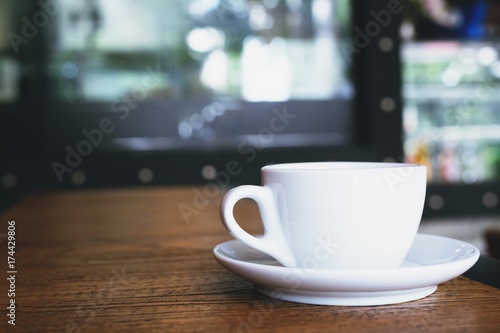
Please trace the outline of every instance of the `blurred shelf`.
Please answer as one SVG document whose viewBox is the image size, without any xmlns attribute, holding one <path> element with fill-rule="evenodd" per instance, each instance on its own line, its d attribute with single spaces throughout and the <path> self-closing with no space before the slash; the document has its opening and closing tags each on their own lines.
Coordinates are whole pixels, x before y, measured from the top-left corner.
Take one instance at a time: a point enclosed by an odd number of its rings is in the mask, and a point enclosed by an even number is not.
<svg viewBox="0 0 500 333">
<path fill-rule="evenodd" d="M 492 124 L 490 125 L 471 125 L 453 126 L 433 127 L 423 130 L 419 130 L 407 136 L 409 138 L 420 138 L 424 137 L 429 138 L 433 138 L 433 141 L 500 141 L 500 124 Z"/>
</svg>

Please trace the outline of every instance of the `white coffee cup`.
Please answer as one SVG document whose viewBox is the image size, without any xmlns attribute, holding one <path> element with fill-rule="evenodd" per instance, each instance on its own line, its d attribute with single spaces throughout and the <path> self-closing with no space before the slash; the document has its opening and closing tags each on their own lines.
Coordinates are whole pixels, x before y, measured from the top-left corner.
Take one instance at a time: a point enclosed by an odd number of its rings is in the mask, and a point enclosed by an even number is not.
<svg viewBox="0 0 500 333">
<path fill-rule="evenodd" d="M 221 201 L 220 213 L 223 224 L 233 236 L 249 246 L 268 254 L 287 267 L 370 270 L 396 268 L 401 265 L 414 239 L 421 219 L 426 189 L 426 166 L 413 164 L 354 162 L 311 162 L 269 165 L 261 169 L 263 186 L 245 185 L 230 190 Z M 234 217 L 233 210 L 236 203 L 243 198 L 251 198 L 257 203 L 264 227 L 264 235 L 257 237 L 248 233 L 239 226 Z"/>
</svg>

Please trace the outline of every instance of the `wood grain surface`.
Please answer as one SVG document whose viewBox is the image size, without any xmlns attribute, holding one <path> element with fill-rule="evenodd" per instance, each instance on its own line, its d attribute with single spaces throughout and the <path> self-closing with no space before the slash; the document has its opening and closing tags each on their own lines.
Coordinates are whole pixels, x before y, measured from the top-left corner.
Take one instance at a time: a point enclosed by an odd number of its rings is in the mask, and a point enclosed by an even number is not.
<svg viewBox="0 0 500 333">
<path fill-rule="evenodd" d="M 396 305 L 367 307 L 314 306 L 271 299 L 254 291 L 250 283 L 230 273 L 215 262 L 212 252 L 214 246 L 231 238 L 219 221 L 218 208 L 223 192 L 215 187 L 100 190 L 33 194 L 0 216 L 0 275 L 1 332 L 385 332 L 500 332 L 500 290 L 461 277 L 440 285 L 435 293 L 423 299 Z M 16 240 L 15 325 L 8 324 L 9 284 L 7 272 L 7 221 L 16 221 Z M 261 229 L 256 208 L 251 202 L 240 202 L 236 208 L 236 215 L 250 232 L 259 233 Z"/>
</svg>

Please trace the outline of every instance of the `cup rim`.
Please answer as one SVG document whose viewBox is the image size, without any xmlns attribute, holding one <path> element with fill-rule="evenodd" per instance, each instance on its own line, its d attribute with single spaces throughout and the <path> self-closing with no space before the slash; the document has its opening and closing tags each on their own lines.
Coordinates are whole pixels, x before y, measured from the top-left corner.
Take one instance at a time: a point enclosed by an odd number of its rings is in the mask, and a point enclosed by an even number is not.
<svg viewBox="0 0 500 333">
<path fill-rule="evenodd" d="M 409 163 L 387 162 L 368 162 L 346 161 L 329 161 L 327 162 L 308 162 L 286 163 L 273 164 L 264 166 L 261 170 L 267 172 L 271 171 L 282 172 L 286 171 L 297 172 L 306 172 L 310 171 L 319 172 L 331 172 L 333 171 L 338 172 L 358 170 L 363 171 L 382 169 L 391 170 L 389 169 L 412 168 L 425 168 L 426 165 Z"/>
</svg>

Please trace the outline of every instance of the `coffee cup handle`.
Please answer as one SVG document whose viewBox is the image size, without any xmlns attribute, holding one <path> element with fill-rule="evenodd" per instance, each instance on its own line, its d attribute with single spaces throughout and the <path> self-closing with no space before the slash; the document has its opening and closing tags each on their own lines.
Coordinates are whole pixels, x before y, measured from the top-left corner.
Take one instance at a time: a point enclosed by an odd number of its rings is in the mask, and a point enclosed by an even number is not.
<svg viewBox="0 0 500 333">
<path fill-rule="evenodd" d="M 280 221 L 273 194 L 269 188 L 264 186 L 242 185 L 231 190 L 225 195 L 221 203 L 220 210 L 221 219 L 225 227 L 233 236 L 249 246 L 265 253 L 271 256 L 286 267 L 295 267 L 296 263 L 295 259 L 289 251 L 289 247 L 283 232 Z M 261 238 L 253 236 L 241 228 L 235 219 L 233 211 L 235 206 L 238 201 L 245 198 L 253 199 L 258 206 L 264 228 L 264 234 Z"/>
</svg>

